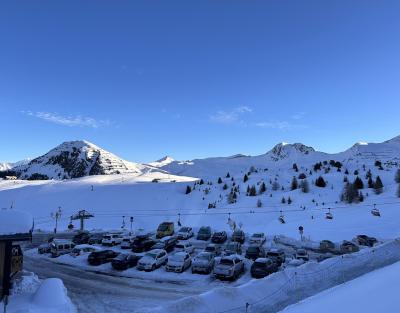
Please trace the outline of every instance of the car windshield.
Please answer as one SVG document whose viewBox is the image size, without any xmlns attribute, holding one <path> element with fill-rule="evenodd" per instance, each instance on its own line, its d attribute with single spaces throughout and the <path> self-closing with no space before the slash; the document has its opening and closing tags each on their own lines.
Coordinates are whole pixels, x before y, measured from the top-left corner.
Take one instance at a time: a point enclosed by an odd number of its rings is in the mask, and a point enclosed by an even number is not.
<svg viewBox="0 0 400 313">
<path fill-rule="evenodd" d="M 255 238 L 262 238 L 263 236 L 263 234 L 259 233 L 257 233 L 252 236 Z"/>
<path fill-rule="evenodd" d="M 163 224 L 159 226 L 158 229 L 160 231 L 166 231 L 168 228 L 168 226 L 164 224 Z"/>
<path fill-rule="evenodd" d="M 242 235 L 242 231 L 236 231 L 232 234 L 236 236 L 241 236 Z"/>
<path fill-rule="evenodd" d="M 259 248 L 257 247 L 250 246 L 247 251 L 251 253 L 258 253 L 259 252 Z"/>
<path fill-rule="evenodd" d="M 270 256 L 274 257 L 279 256 L 279 253 L 275 252 L 268 252 L 267 255 Z"/>
<path fill-rule="evenodd" d="M 174 261 L 183 261 L 185 257 L 185 255 L 183 254 L 176 254 L 171 256 L 170 255 L 169 260 Z"/>
<path fill-rule="evenodd" d="M 183 232 L 188 232 L 191 230 L 187 227 L 183 227 L 178 231 Z"/>
<path fill-rule="evenodd" d="M 304 250 L 299 250 L 296 252 L 300 255 L 305 255 L 306 253 L 306 251 Z"/>
<path fill-rule="evenodd" d="M 214 246 L 207 246 L 205 249 L 205 251 L 210 251 L 214 252 L 216 249 L 216 247 Z"/>
<path fill-rule="evenodd" d="M 186 247 L 182 244 L 177 244 L 175 247 L 178 249 L 183 249 Z"/>
<path fill-rule="evenodd" d="M 199 231 L 199 233 L 206 233 L 206 234 L 210 233 L 210 230 L 207 228 L 201 228 Z"/>
<path fill-rule="evenodd" d="M 228 244 L 226 247 L 227 250 L 235 250 L 236 249 L 236 245 L 234 244 Z"/>
<path fill-rule="evenodd" d="M 220 264 L 225 265 L 233 265 L 233 261 L 230 259 L 221 259 Z"/>
<path fill-rule="evenodd" d="M 209 260 L 210 256 L 209 254 L 199 254 L 196 258 L 196 259 L 203 260 Z"/>
<path fill-rule="evenodd" d="M 122 261 L 126 259 L 128 255 L 124 254 L 122 254 L 118 255 L 115 259 L 117 260 L 121 260 Z"/>
<path fill-rule="evenodd" d="M 254 262 L 254 266 L 257 267 L 262 268 L 266 266 L 266 262 L 256 262 L 258 261 Z"/>
<path fill-rule="evenodd" d="M 155 259 L 157 256 L 157 255 L 158 254 L 154 253 L 149 252 L 151 253 L 146 253 L 145 256 L 148 257 Z"/>
</svg>

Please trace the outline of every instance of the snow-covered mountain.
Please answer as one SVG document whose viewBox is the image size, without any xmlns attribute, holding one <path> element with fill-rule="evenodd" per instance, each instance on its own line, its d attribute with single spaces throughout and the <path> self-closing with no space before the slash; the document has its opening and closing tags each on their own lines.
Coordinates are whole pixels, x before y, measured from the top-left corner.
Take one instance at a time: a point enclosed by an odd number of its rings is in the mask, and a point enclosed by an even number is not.
<svg viewBox="0 0 400 313">
<path fill-rule="evenodd" d="M 32 160 L 27 164 L 18 166 L 13 168 L 19 175 L 20 179 L 65 179 L 76 178 L 85 176 L 98 175 L 126 174 L 128 173 L 140 175 L 147 172 L 154 170 L 152 167 L 136 163 L 126 161 L 103 149 L 87 141 L 69 141 L 61 144 L 44 155 Z"/>
<path fill-rule="evenodd" d="M 21 161 L 15 162 L 0 162 L 0 171 L 4 171 L 9 170 L 15 167 L 28 164 L 31 160 L 30 159 L 26 159 Z"/>
<path fill-rule="evenodd" d="M 149 165 L 157 168 L 165 166 L 175 161 L 172 157 L 168 156 L 166 156 L 156 161 L 147 164 Z"/>
</svg>

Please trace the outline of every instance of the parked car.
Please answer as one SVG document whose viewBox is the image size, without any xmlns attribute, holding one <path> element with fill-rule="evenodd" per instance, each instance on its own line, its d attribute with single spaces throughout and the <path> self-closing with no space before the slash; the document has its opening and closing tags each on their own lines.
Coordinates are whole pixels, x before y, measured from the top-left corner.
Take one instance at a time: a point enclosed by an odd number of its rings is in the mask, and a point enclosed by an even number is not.
<svg viewBox="0 0 400 313">
<path fill-rule="evenodd" d="M 158 226 L 157 231 L 156 238 L 160 239 L 167 236 L 172 236 L 174 233 L 174 223 L 172 222 L 163 222 Z"/>
<path fill-rule="evenodd" d="M 189 253 L 185 252 L 177 252 L 172 255 L 168 257 L 168 260 L 166 266 L 166 271 L 173 272 L 181 273 L 183 272 L 190 267 L 192 263 L 192 259 Z"/>
<path fill-rule="evenodd" d="M 254 233 L 250 238 L 250 244 L 254 244 L 263 245 L 266 241 L 266 237 L 264 233 Z"/>
<path fill-rule="evenodd" d="M 113 259 L 119 255 L 119 253 L 112 250 L 103 250 L 99 251 L 96 251 L 89 254 L 88 259 L 88 263 L 91 265 L 95 266 L 111 262 Z"/>
<path fill-rule="evenodd" d="M 72 256 L 79 256 L 83 254 L 84 253 L 89 253 L 97 251 L 101 250 L 100 249 L 99 247 L 95 247 L 91 245 L 87 244 L 81 244 L 83 245 L 78 245 L 73 248 L 70 254 Z"/>
<path fill-rule="evenodd" d="M 309 261 L 309 256 L 308 252 L 304 249 L 299 249 L 296 251 L 295 258 L 298 260 Z"/>
<path fill-rule="evenodd" d="M 326 253 L 331 252 L 335 250 L 335 245 L 332 241 L 326 240 L 322 240 L 320 243 L 319 250 L 324 253 Z"/>
<path fill-rule="evenodd" d="M 201 273 L 210 274 L 212 271 L 215 263 L 214 254 L 207 252 L 201 252 L 193 259 L 192 266 L 192 273 Z"/>
<path fill-rule="evenodd" d="M 359 235 L 356 237 L 356 241 L 358 244 L 359 245 L 365 246 L 372 247 L 378 242 L 376 238 L 367 236 L 368 235 Z"/>
<path fill-rule="evenodd" d="M 245 234 L 243 230 L 239 229 L 233 232 L 231 240 L 235 242 L 238 242 L 242 244 L 245 242 Z"/>
<path fill-rule="evenodd" d="M 84 244 L 88 244 L 90 238 L 90 234 L 87 232 L 81 232 L 79 233 L 73 237 L 72 242 L 76 244 L 77 245 Z"/>
<path fill-rule="evenodd" d="M 51 243 L 45 243 L 41 244 L 38 248 L 38 253 L 40 254 L 51 253 Z"/>
<path fill-rule="evenodd" d="M 116 270 L 127 270 L 128 268 L 135 267 L 141 257 L 141 256 L 134 254 L 127 254 L 123 253 L 125 254 L 120 254 L 115 258 L 111 261 L 112 267 Z"/>
<path fill-rule="evenodd" d="M 242 253 L 242 247 L 240 243 L 232 241 L 233 242 L 228 243 L 225 247 L 224 252 L 225 255 L 229 255 L 236 254 L 241 255 Z"/>
<path fill-rule="evenodd" d="M 214 244 L 209 244 L 205 247 L 204 251 L 207 252 L 211 253 L 215 256 L 213 257 L 220 255 L 222 250 L 221 246 Z"/>
<path fill-rule="evenodd" d="M 284 251 L 281 249 L 274 249 L 274 248 L 267 251 L 266 256 L 268 258 L 277 264 L 278 268 L 279 267 L 285 262 L 286 258 Z"/>
<path fill-rule="evenodd" d="M 194 235 L 193 231 L 191 227 L 181 227 L 178 232 L 177 235 L 177 239 L 182 240 L 186 240 L 194 236 Z"/>
<path fill-rule="evenodd" d="M 132 246 L 132 251 L 137 253 L 149 251 L 156 242 L 153 238 L 151 238 L 146 235 L 140 235 L 135 238 L 133 243 Z"/>
<path fill-rule="evenodd" d="M 258 258 L 267 256 L 266 255 L 265 248 L 257 244 L 251 244 L 247 249 L 245 255 L 245 257 L 252 260 L 256 260 Z"/>
<path fill-rule="evenodd" d="M 177 241 L 176 237 L 170 236 L 166 236 L 168 237 L 164 237 L 157 242 L 152 246 L 152 249 L 162 249 L 168 252 L 169 252 L 173 251 L 177 243 Z"/>
<path fill-rule="evenodd" d="M 190 254 L 192 254 L 194 252 L 195 248 L 189 241 L 179 241 L 175 246 L 175 251 L 180 252 L 178 251 L 186 252 Z"/>
<path fill-rule="evenodd" d="M 134 237 L 130 236 L 126 236 L 122 238 L 121 246 L 120 244 L 121 249 L 130 249 L 132 248 L 133 240 L 134 242 Z"/>
<path fill-rule="evenodd" d="M 215 277 L 222 280 L 223 279 L 235 280 L 236 279 L 240 276 L 240 274 L 244 272 L 244 263 L 242 259 L 238 256 L 236 255 L 232 255 L 228 256 L 222 257 L 219 263 L 215 264 L 214 269 L 214 273 Z"/>
<path fill-rule="evenodd" d="M 279 267 L 277 263 L 274 261 L 268 258 L 257 258 L 251 267 L 251 276 L 254 278 L 262 278 L 267 276 L 273 273 L 278 271 Z"/>
<path fill-rule="evenodd" d="M 199 240 L 208 241 L 211 237 L 212 233 L 211 231 L 211 227 L 207 226 L 204 226 L 200 228 L 197 235 L 197 240 Z"/>
<path fill-rule="evenodd" d="M 107 246 L 113 246 L 118 245 L 122 243 L 122 238 L 123 238 L 121 234 L 115 233 L 111 233 L 104 235 L 102 241 L 102 245 Z"/>
<path fill-rule="evenodd" d="M 153 271 L 157 268 L 158 268 L 167 263 L 168 256 L 166 251 L 161 249 L 155 249 L 146 253 L 143 257 L 139 259 L 137 266 L 137 270 Z"/>
<path fill-rule="evenodd" d="M 102 241 L 104 234 L 102 233 L 94 233 L 96 234 L 91 234 L 89 239 L 88 244 L 92 245 L 97 244 L 101 244 L 102 242 Z"/>
<path fill-rule="evenodd" d="M 358 252 L 360 250 L 359 246 L 358 246 L 352 242 L 348 241 L 343 241 L 340 247 L 341 254 L 342 253 L 349 253 Z"/>
<path fill-rule="evenodd" d="M 220 244 L 225 243 L 227 239 L 227 235 L 226 231 L 223 231 L 219 232 L 215 232 L 212 236 L 211 241 L 214 243 Z"/>
<path fill-rule="evenodd" d="M 75 245 L 72 241 L 64 239 L 54 239 L 51 244 L 51 255 L 53 258 L 57 257 L 61 255 L 67 254 L 71 252 L 75 246 Z"/>
</svg>

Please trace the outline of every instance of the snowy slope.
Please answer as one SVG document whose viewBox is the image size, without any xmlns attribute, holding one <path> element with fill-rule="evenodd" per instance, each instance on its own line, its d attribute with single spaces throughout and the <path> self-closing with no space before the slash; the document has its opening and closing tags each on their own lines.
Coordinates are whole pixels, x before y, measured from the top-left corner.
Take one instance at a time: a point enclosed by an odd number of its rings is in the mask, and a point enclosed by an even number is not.
<svg viewBox="0 0 400 313">
<path fill-rule="evenodd" d="M 87 141 L 72 141 L 61 144 L 44 155 L 32 160 L 28 164 L 15 167 L 14 169 L 18 172 L 21 179 L 27 179 L 32 178 L 36 175 L 39 174 L 50 179 L 67 179 L 93 175 L 101 175 L 122 174 L 131 173 L 139 175 L 156 169 L 152 167 L 130 162 L 121 159 L 109 152 Z"/>
<path fill-rule="evenodd" d="M 282 311 L 282 313 L 318 313 L 322 312 L 327 313 L 345 312 L 360 313 L 374 313 L 379 312 L 394 313 L 399 311 L 398 298 L 398 289 L 400 277 L 400 263 L 396 263 L 386 267 L 367 274 L 347 283 L 325 291 L 315 296 L 309 298 L 297 304 L 291 306 Z"/>
<path fill-rule="evenodd" d="M 166 166 L 171 163 L 175 161 L 172 157 L 168 156 L 166 156 L 154 162 L 148 163 L 148 165 L 159 168 L 160 167 Z"/>
<path fill-rule="evenodd" d="M 10 170 L 11 169 L 17 166 L 20 166 L 28 164 L 30 161 L 30 159 L 26 159 L 21 161 L 20 161 L 12 163 L 13 162 L 0 162 L 0 171 Z"/>
</svg>

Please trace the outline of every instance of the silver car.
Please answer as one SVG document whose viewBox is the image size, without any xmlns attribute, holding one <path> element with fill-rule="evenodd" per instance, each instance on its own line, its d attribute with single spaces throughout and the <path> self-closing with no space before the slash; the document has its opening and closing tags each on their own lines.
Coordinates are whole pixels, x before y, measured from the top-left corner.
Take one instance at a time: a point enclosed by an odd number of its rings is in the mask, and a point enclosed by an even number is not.
<svg viewBox="0 0 400 313">
<path fill-rule="evenodd" d="M 180 273 L 184 272 L 187 269 L 191 266 L 192 262 L 191 256 L 186 252 L 178 252 L 174 254 L 170 256 L 169 255 L 168 261 L 166 267 L 166 271 Z"/>
<path fill-rule="evenodd" d="M 212 271 L 215 263 L 214 256 L 212 253 L 206 252 L 201 252 L 201 253 L 197 255 L 194 259 L 192 263 L 192 273 L 201 273 L 210 274 Z"/>
<path fill-rule="evenodd" d="M 236 280 L 244 271 L 244 262 L 242 258 L 240 256 L 236 255 L 232 255 L 228 256 L 222 257 L 219 263 L 215 265 L 214 269 L 214 273 L 215 277 L 222 280 L 223 279 Z"/>
</svg>

